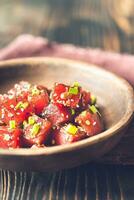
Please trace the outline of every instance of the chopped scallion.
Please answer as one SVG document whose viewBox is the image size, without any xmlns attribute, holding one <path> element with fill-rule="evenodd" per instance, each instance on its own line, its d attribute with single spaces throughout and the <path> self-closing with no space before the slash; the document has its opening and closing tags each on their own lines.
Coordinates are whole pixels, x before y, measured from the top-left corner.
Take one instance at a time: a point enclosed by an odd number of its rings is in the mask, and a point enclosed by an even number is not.
<svg viewBox="0 0 134 200">
<path fill-rule="evenodd" d="M 84 111 L 80 114 L 83 116 L 86 116 L 87 112 L 88 111 Z"/>
<path fill-rule="evenodd" d="M 23 127 L 27 126 L 27 121 L 25 119 L 23 122 Z"/>
<path fill-rule="evenodd" d="M 69 94 L 72 94 L 77 95 L 79 91 L 78 92 L 78 87 L 74 86 L 76 87 L 70 87 L 69 90 Z"/>
<path fill-rule="evenodd" d="M 29 103 L 28 102 L 24 102 L 23 104 L 23 102 L 19 102 L 16 106 L 15 109 L 17 110 L 18 109 L 22 109 L 20 108 L 26 109 L 28 107 Z"/>
<path fill-rule="evenodd" d="M 15 107 L 15 109 L 19 109 L 21 107 L 22 103 L 23 102 L 19 102 Z"/>
<path fill-rule="evenodd" d="M 73 83 L 73 86 L 78 87 L 79 87 L 79 83 L 77 81 Z"/>
<path fill-rule="evenodd" d="M 39 95 L 40 93 L 40 92 L 37 88 L 33 88 L 32 91 L 32 95 Z"/>
<path fill-rule="evenodd" d="M 92 105 L 90 106 L 89 107 L 90 110 L 93 114 L 98 113 L 101 117 L 101 115 L 97 108 L 93 105 Z"/>
<path fill-rule="evenodd" d="M 71 109 L 71 114 L 74 115 L 75 114 L 75 110 L 73 109 Z"/>
<path fill-rule="evenodd" d="M 31 132 L 32 136 L 36 136 L 39 132 L 40 128 L 40 125 L 36 123 L 36 124 L 33 125 Z"/>
<path fill-rule="evenodd" d="M 94 112 L 94 114 L 98 112 L 97 108 L 93 105 L 89 106 L 90 112 L 91 110 L 93 114 Z"/>
<path fill-rule="evenodd" d="M 69 134 L 74 135 L 77 133 L 78 129 L 75 125 L 69 124 L 65 127 L 67 128 L 65 129 Z"/>
<path fill-rule="evenodd" d="M 96 104 L 96 97 L 93 95 L 91 95 L 91 104 L 94 105 Z"/>
<path fill-rule="evenodd" d="M 35 122 L 35 121 L 34 117 L 30 116 L 28 119 L 28 123 L 29 125 L 33 125 Z"/>
<path fill-rule="evenodd" d="M 9 124 L 10 129 L 15 129 L 16 128 L 16 124 L 15 120 L 11 120 L 10 119 Z"/>
</svg>

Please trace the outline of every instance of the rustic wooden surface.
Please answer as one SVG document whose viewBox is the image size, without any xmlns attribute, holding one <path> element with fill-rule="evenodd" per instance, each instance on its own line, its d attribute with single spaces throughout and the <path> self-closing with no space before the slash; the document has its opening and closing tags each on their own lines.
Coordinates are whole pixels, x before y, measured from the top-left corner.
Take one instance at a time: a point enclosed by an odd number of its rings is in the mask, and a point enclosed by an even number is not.
<svg viewBox="0 0 134 200">
<path fill-rule="evenodd" d="M 59 42 L 71 43 L 83 46 L 100 47 L 106 50 L 110 50 L 120 52 L 134 53 L 134 1 L 132 0 L 52 0 L 18 0 L 0 0 L 0 47 L 4 46 L 21 33 L 31 33 L 35 35 L 40 35 Z M 99 164 L 89 164 L 87 165 L 69 170 L 65 170 L 54 173 L 36 173 L 12 172 L 1 170 L 0 173 L 0 200 L 48 200 L 58 199 L 71 200 L 83 199 L 100 200 L 134 200 L 134 167 L 124 166 L 111 166 Z"/>
</svg>

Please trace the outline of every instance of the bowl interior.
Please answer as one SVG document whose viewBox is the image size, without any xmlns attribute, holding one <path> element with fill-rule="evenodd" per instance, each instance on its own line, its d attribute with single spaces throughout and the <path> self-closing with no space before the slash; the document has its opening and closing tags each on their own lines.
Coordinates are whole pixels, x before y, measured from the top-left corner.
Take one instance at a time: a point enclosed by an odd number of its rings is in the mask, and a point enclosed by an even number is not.
<svg viewBox="0 0 134 200">
<path fill-rule="evenodd" d="M 102 116 L 104 119 L 106 131 L 97 135 L 81 141 L 70 144 L 51 147 L 34 149 L 30 148 L 10 149 L 0 149 L 0 168 L 14 170 L 34 170 L 39 171 L 60 169 L 73 167 L 89 161 L 93 160 L 107 152 L 115 146 L 122 136 L 126 127 L 130 120 L 133 114 L 134 102 L 133 88 L 124 80 L 119 78 L 113 74 L 94 66 L 84 63 L 71 61 L 63 59 L 51 58 L 32 58 L 28 59 L 23 59 L 0 62 L 0 93 L 4 93 L 16 83 L 23 80 L 28 81 L 32 83 L 43 84 L 50 88 L 52 87 L 55 82 L 62 82 L 67 84 L 71 84 L 75 81 L 78 81 L 82 87 L 90 91 L 98 97 L 98 104 L 101 109 Z"/>
<path fill-rule="evenodd" d="M 130 101 L 128 93 L 128 89 L 125 84 L 126 82 L 121 81 L 114 75 L 91 65 L 91 66 L 81 63 L 70 61 L 50 58 L 42 59 L 36 59 L 26 60 L 22 62 L 18 61 L 14 62 L 7 62 L 4 67 L 0 67 L 0 93 L 5 93 L 9 89 L 16 83 L 23 80 L 25 81 L 29 81 L 32 83 L 43 84 L 50 88 L 52 87 L 55 82 L 62 82 L 67 84 L 71 84 L 75 81 L 78 81 L 82 87 L 90 91 L 97 96 L 99 106 L 101 110 L 104 120 L 106 130 L 107 129 L 118 123 L 117 122 L 123 117 L 126 112 L 128 105 L 128 100 Z"/>
</svg>

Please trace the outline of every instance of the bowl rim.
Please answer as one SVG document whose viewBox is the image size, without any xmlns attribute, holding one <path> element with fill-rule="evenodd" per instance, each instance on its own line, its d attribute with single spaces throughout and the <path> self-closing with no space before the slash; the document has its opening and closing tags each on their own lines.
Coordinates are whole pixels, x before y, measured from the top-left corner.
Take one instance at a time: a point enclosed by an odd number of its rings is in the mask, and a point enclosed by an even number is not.
<svg viewBox="0 0 134 200">
<path fill-rule="evenodd" d="M 62 153 L 68 152 L 88 147 L 93 145 L 100 141 L 101 142 L 118 133 L 128 125 L 132 118 L 134 113 L 134 91 L 131 85 L 126 80 L 119 76 L 96 65 L 87 63 L 82 61 L 78 61 L 70 59 L 61 58 L 53 57 L 29 57 L 27 58 L 22 58 L 12 59 L 4 61 L 0 61 L 0 69 L 3 68 L 15 67 L 19 67 L 22 64 L 27 64 L 31 65 L 32 64 L 36 64 L 44 62 L 44 63 L 51 62 L 55 63 L 57 62 L 63 64 L 72 64 L 80 67 L 81 68 L 90 68 L 88 67 L 93 68 L 110 76 L 112 76 L 122 84 L 127 89 L 127 93 L 128 103 L 126 111 L 123 116 L 115 125 L 99 134 L 71 144 L 68 144 L 50 147 L 44 148 L 35 149 L 29 148 L 8 149 L 0 149 L 0 157 L 1 155 L 12 156 L 26 156 L 24 157 L 31 156 L 39 156 L 43 155 L 47 156 Z"/>
</svg>

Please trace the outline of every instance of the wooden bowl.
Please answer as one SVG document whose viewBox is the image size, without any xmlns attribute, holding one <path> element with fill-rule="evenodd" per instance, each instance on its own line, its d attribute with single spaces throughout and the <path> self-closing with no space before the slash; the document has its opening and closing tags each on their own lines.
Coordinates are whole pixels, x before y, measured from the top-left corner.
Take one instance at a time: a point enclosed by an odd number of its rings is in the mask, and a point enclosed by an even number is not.
<svg viewBox="0 0 134 200">
<path fill-rule="evenodd" d="M 40 149 L 13 149 L 8 150 L 0 149 L 0 168 L 14 170 L 28 170 L 37 171 L 56 170 L 73 167 L 87 162 L 93 160 L 97 159 L 97 157 L 102 155 L 110 150 L 118 143 L 127 127 L 128 124 L 132 118 L 134 105 L 134 96 L 132 87 L 124 80 L 111 73 L 89 64 L 64 59 L 52 58 L 31 58 L 27 59 L 22 59 L 5 61 L 0 63 L 0 92 L 4 93 L 16 83 L 22 80 L 43 84 L 50 88 L 56 82 L 72 83 L 77 80 L 84 88 L 89 90 L 95 94 L 98 98 L 98 103 L 101 109 L 106 127 L 106 131 L 87 139 L 71 144 Z"/>
</svg>

